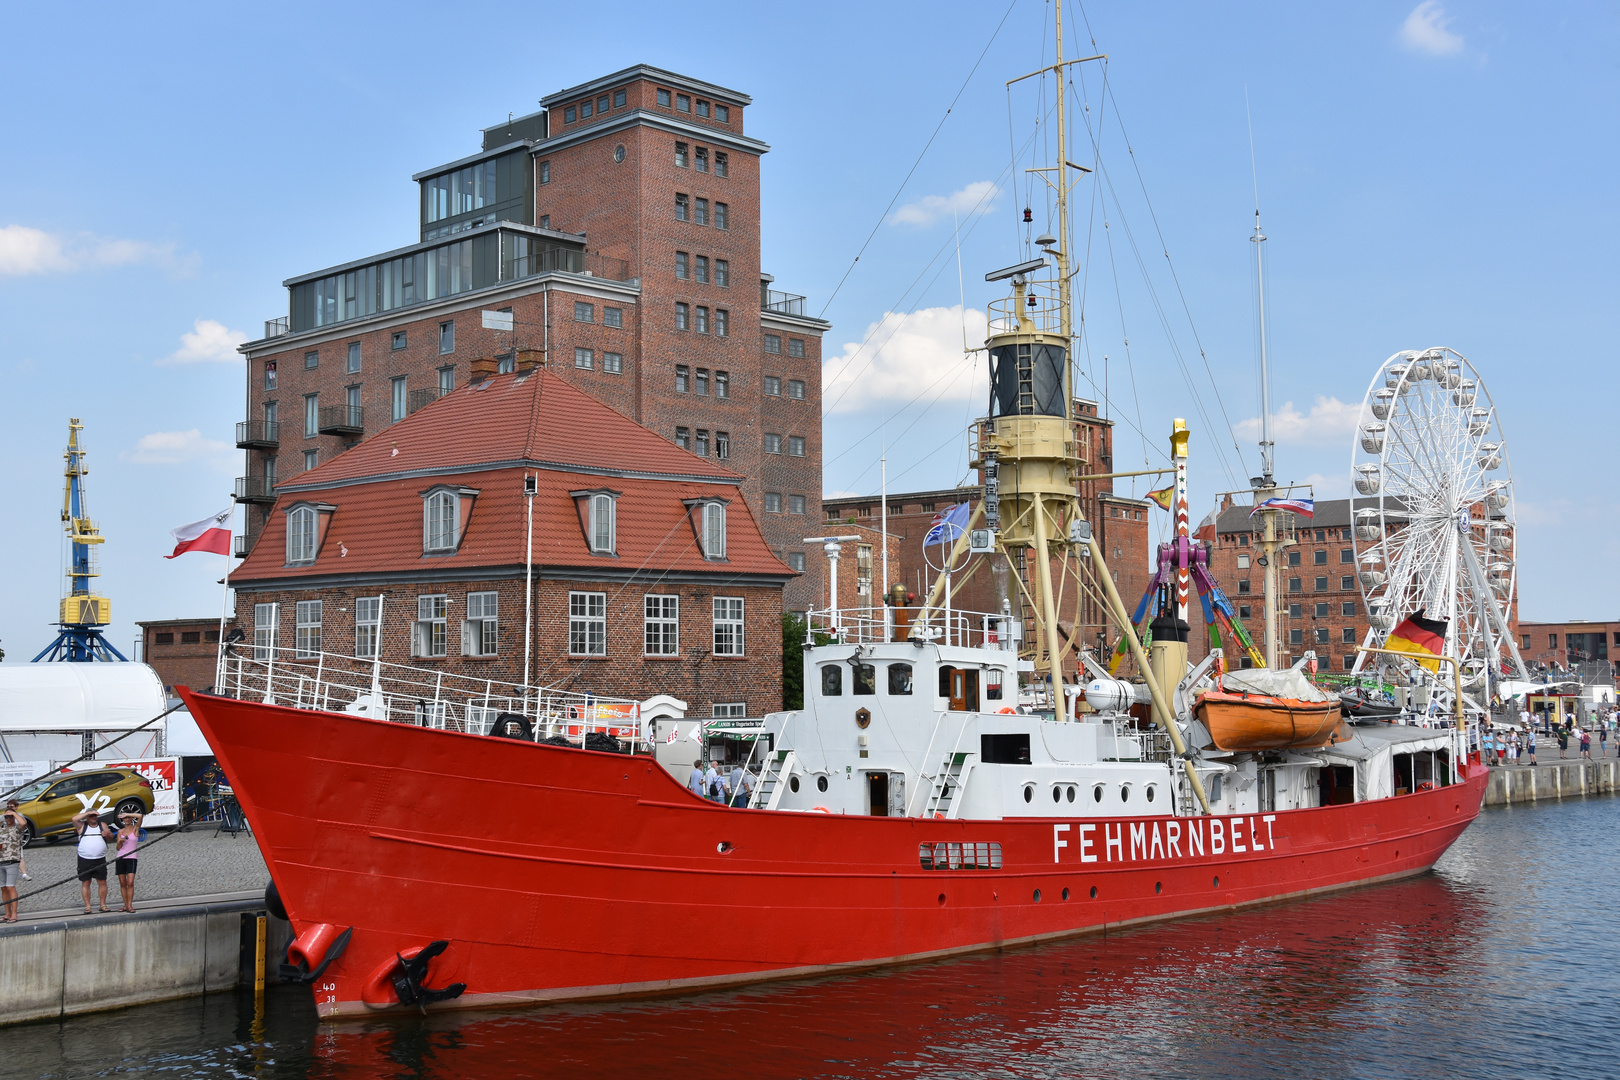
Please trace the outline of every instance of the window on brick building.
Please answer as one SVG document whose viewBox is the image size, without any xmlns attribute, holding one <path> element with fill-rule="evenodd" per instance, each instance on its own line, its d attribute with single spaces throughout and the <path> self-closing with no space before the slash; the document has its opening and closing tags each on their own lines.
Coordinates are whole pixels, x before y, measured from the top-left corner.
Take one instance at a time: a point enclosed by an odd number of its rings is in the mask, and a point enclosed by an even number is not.
<svg viewBox="0 0 1620 1080">
<path fill-rule="evenodd" d="M 318 600 L 297 601 L 295 611 L 295 659 L 316 659 L 321 650 L 322 601 Z"/>
<path fill-rule="evenodd" d="M 1297 603 L 1289 604 L 1289 618 L 1302 618 L 1302 605 Z"/>
<path fill-rule="evenodd" d="M 675 596 L 649 594 L 644 597 L 644 653 L 649 656 L 676 656 L 679 652 L 678 636 L 679 630 L 679 597 Z"/>
<path fill-rule="evenodd" d="M 318 394 L 304 394 L 304 433 L 306 437 L 314 437 L 318 432 L 318 421 L 319 411 Z"/>
<path fill-rule="evenodd" d="M 676 330 L 689 330 L 690 314 L 690 308 L 688 304 L 683 302 L 676 302 Z"/>
<path fill-rule="evenodd" d="M 276 389 L 277 383 L 277 364 L 275 360 L 264 361 L 263 372 L 263 388 L 267 391 L 272 391 Z"/>
<path fill-rule="evenodd" d="M 729 107 L 718 103 L 715 107 L 715 119 L 720 122 L 725 123 L 729 123 Z"/>
<path fill-rule="evenodd" d="M 1315 643 L 1324 645 L 1329 643 L 1329 629 L 1325 627 L 1317 627 L 1315 630 Z"/>
<path fill-rule="evenodd" d="M 304 366 L 306 370 L 318 368 L 319 356 L 318 351 L 313 350 L 305 352 L 304 359 Z"/>
<path fill-rule="evenodd" d="M 574 321 L 579 322 L 594 323 L 594 305 L 586 302 L 576 301 L 573 306 L 574 308 Z"/>
<path fill-rule="evenodd" d="M 1251 591 L 1251 584 L 1249 579 L 1240 579 L 1238 582 L 1238 590 L 1239 594 L 1249 594 Z"/>
<path fill-rule="evenodd" d="M 744 655 L 744 598 L 716 597 L 714 601 L 714 655 L 740 657 Z"/>
<path fill-rule="evenodd" d="M 538 167 L 539 183 L 544 184 L 549 183 L 551 179 L 549 162 L 541 162 Z"/>
<path fill-rule="evenodd" d="M 695 320 L 694 329 L 697 333 L 704 334 L 709 333 L 709 309 L 705 306 L 697 306 L 695 310 Z"/>
<path fill-rule="evenodd" d="M 715 203 L 715 214 L 714 227 L 720 230 L 729 230 L 729 208 L 728 204 L 722 203 Z"/>
<path fill-rule="evenodd" d="M 695 258 L 695 281 L 702 283 L 708 283 L 709 279 L 709 257 L 700 255 Z"/>
<path fill-rule="evenodd" d="M 690 441 L 690 430 L 685 427 L 676 427 L 675 443 L 683 449 L 688 449 Z"/>
<path fill-rule="evenodd" d="M 772 433 L 765 433 L 763 442 L 764 452 L 768 454 L 781 454 L 781 435 Z"/>
<path fill-rule="evenodd" d="M 691 100 L 690 96 L 682 94 L 676 94 L 676 111 L 687 112 L 691 112 Z"/>
<path fill-rule="evenodd" d="M 1341 583 L 1340 588 L 1343 591 L 1348 591 L 1355 588 L 1355 578 L 1351 575 L 1345 575 L 1340 578 Z"/>
<path fill-rule="evenodd" d="M 419 595 L 417 617 L 412 629 L 412 655 L 418 657 L 443 657 L 447 655 L 447 597 L 442 594 L 430 595 Z"/>
<path fill-rule="evenodd" d="M 399 376 L 391 379 L 391 412 L 392 420 L 396 422 L 403 419 L 407 414 L 407 376 Z"/>
<path fill-rule="evenodd" d="M 788 512 L 792 514 L 803 515 L 806 511 L 806 501 L 804 496 L 800 495 L 790 495 L 788 499 Z"/>
<path fill-rule="evenodd" d="M 1317 618 L 1325 618 L 1329 616 L 1330 605 L 1325 602 L 1317 602 L 1314 606 L 1314 613 Z"/>
<path fill-rule="evenodd" d="M 690 257 L 688 253 L 680 251 L 675 252 L 675 272 L 678 280 L 686 280 L 690 278 Z"/>
<path fill-rule="evenodd" d="M 498 593 L 493 591 L 468 593 L 466 599 L 466 617 L 463 621 L 461 633 L 461 651 L 463 656 L 496 656 L 498 651 Z"/>
<path fill-rule="evenodd" d="M 1558 635 L 1555 633 L 1550 633 L 1548 640 L 1548 647 L 1556 650 L 1558 642 Z"/>
<path fill-rule="evenodd" d="M 803 400 L 805 396 L 805 384 L 803 380 L 789 380 L 787 383 L 787 397 L 798 400 Z"/>
<path fill-rule="evenodd" d="M 510 351 L 499 354 L 495 357 L 497 374 L 511 374 L 515 369 L 515 354 Z"/>
<path fill-rule="evenodd" d="M 1297 566 L 1301 565 L 1301 553 L 1296 550 L 1287 552 L 1287 566 Z"/>
<path fill-rule="evenodd" d="M 774 376 L 765 376 L 763 381 L 764 385 L 764 393 L 768 396 L 780 396 L 781 392 L 781 378 Z"/>
<path fill-rule="evenodd" d="M 656 101 L 657 105 L 667 108 L 671 106 L 671 92 L 666 89 L 656 89 Z"/>
<path fill-rule="evenodd" d="M 714 284 L 720 287 L 729 287 L 729 260 L 717 259 L 714 265 Z"/>
<path fill-rule="evenodd" d="M 1328 561 L 1328 553 L 1324 550 L 1319 549 L 1315 551 L 1313 556 L 1315 565 L 1326 565 Z"/>
<path fill-rule="evenodd" d="M 726 558 L 727 536 L 726 506 L 718 502 L 703 503 L 701 516 L 702 530 L 701 534 L 702 550 L 705 558 L 718 560 Z"/>
<path fill-rule="evenodd" d="M 455 324 L 452 319 L 439 324 L 439 351 L 442 356 L 452 353 L 455 348 Z"/>
<path fill-rule="evenodd" d="M 696 225 L 705 226 L 709 224 L 709 201 L 704 198 L 696 198 L 694 202 L 694 221 Z"/>
<path fill-rule="evenodd" d="M 789 447 L 789 455 L 794 456 L 801 457 L 805 456 L 805 441 L 803 437 L 797 436 L 790 436 L 788 441 Z"/>
<path fill-rule="evenodd" d="M 550 229 L 551 225 L 550 214 L 542 215 L 541 216 L 538 223 L 538 226 L 543 229 Z"/>
<path fill-rule="evenodd" d="M 1248 569 L 1250 566 L 1250 556 L 1244 552 L 1237 555 L 1237 568 L 1242 569 Z"/>
<path fill-rule="evenodd" d="M 623 312 L 622 308 L 604 306 L 602 325 L 610 327 L 621 328 L 623 324 L 622 320 Z"/>
<path fill-rule="evenodd" d="M 767 492 L 764 496 L 764 508 L 766 512 L 773 513 L 780 513 L 782 510 L 782 497 L 780 493 L 772 492 Z"/>
<path fill-rule="evenodd" d="M 564 111 L 564 122 L 568 124 L 574 123 L 578 118 L 577 110 L 575 106 L 567 106 Z"/>
<path fill-rule="evenodd" d="M 616 501 L 611 494 L 599 493 L 590 496 L 588 507 L 588 536 L 592 552 L 600 554 L 614 554 L 616 550 Z"/>
<path fill-rule="evenodd" d="M 627 91 L 623 89 L 614 90 L 613 97 L 613 108 L 624 108 L 627 102 Z"/>
<path fill-rule="evenodd" d="M 576 347 L 574 351 L 574 364 L 577 369 L 588 370 L 594 370 L 594 354 L 592 348 Z"/>
<path fill-rule="evenodd" d="M 1289 630 L 1289 641 L 1290 645 L 1298 645 L 1303 644 L 1303 628 L 1293 628 Z"/>
<path fill-rule="evenodd" d="M 689 156 L 688 143 L 677 141 L 675 144 L 675 163 L 676 167 L 683 168 L 688 167 L 689 161 Z"/>
<path fill-rule="evenodd" d="M 1346 617 L 1354 617 L 1356 614 L 1356 605 L 1354 601 L 1344 601 L 1341 606 L 1341 614 Z"/>
<path fill-rule="evenodd" d="M 602 357 L 602 370 L 604 373 L 623 374 L 623 355 L 615 352 L 605 352 Z"/>
<path fill-rule="evenodd" d="M 689 392 L 690 382 L 690 369 L 688 365 L 675 365 L 675 388 L 677 392 L 682 393 Z"/>
<path fill-rule="evenodd" d="M 708 369 L 700 367 L 696 369 L 694 383 L 694 393 L 700 396 L 706 396 L 708 392 L 709 380 L 709 373 Z"/>
<path fill-rule="evenodd" d="M 781 354 L 781 336 L 768 333 L 764 335 L 764 351 L 769 354 Z"/>
<path fill-rule="evenodd" d="M 593 103 L 590 99 L 580 103 L 579 107 L 580 111 L 580 119 L 590 118 L 593 114 Z"/>
<path fill-rule="evenodd" d="M 695 152 L 695 168 L 697 172 L 705 173 L 709 172 L 709 153 L 707 149 L 703 147 L 698 147 Z"/>
<path fill-rule="evenodd" d="M 1356 658 L 1354 654 L 1347 654 L 1342 656 L 1342 662 L 1343 670 L 1348 671 L 1352 671 L 1354 667 Z"/>
<path fill-rule="evenodd" d="M 1288 583 L 1288 591 L 1294 593 L 1302 591 L 1302 580 L 1297 577 L 1290 577 Z"/>
<path fill-rule="evenodd" d="M 1342 641 L 1346 644 L 1354 644 L 1357 638 L 1356 629 L 1350 626 L 1342 627 Z"/>
<path fill-rule="evenodd" d="M 569 592 L 569 654 L 580 656 L 606 656 L 606 594 L 602 592 Z"/>
<path fill-rule="evenodd" d="M 454 365 L 438 368 L 438 387 L 441 394 L 447 394 L 454 389 Z"/>
<path fill-rule="evenodd" d="M 729 334 L 729 311 L 726 309 L 720 309 L 716 308 L 714 315 L 714 332 L 717 337 L 727 337 Z"/>
<path fill-rule="evenodd" d="M 428 553 L 450 553 L 456 550 L 459 538 L 458 501 L 456 493 L 440 489 L 424 497 L 424 531 L 423 550 Z"/>
<path fill-rule="evenodd" d="M 314 469 L 318 464 L 318 450 L 306 450 L 303 454 L 303 466 L 305 472 Z"/>
<path fill-rule="evenodd" d="M 1319 576 L 1314 578 L 1314 591 L 1327 591 L 1329 579 L 1325 576 Z"/>
<path fill-rule="evenodd" d="M 1340 557 L 1341 564 L 1354 564 L 1354 549 L 1346 548 L 1341 550 Z"/>
<path fill-rule="evenodd" d="M 358 373 L 361 369 L 361 342 L 350 342 L 347 346 L 347 354 L 346 373 Z"/>
<path fill-rule="evenodd" d="M 805 568 L 805 556 L 803 552 L 789 552 L 786 557 L 786 561 L 790 568 L 797 572 L 803 572 Z"/>
<path fill-rule="evenodd" d="M 708 458 L 709 454 L 710 435 L 708 429 L 697 429 L 695 439 L 694 451 L 697 455 Z"/>
<path fill-rule="evenodd" d="M 1243 605 L 1239 607 L 1239 615 L 1240 619 L 1248 619 L 1252 618 L 1252 608 L 1248 605 Z"/>
<path fill-rule="evenodd" d="M 596 110 L 598 114 L 605 113 L 609 108 L 609 96 L 605 94 L 597 98 L 596 105 Z"/>
<path fill-rule="evenodd" d="M 1531 635 L 1525 634 L 1521 636 L 1521 649 L 1529 649 L 1531 646 Z"/>
<path fill-rule="evenodd" d="M 709 117 L 709 102 L 703 99 L 697 99 L 695 105 L 696 115 L 705 118 Z"/>
<path fill-rule="evenodd" d="M 801 358 L 805 356 L 805 345 L 803 340 L 790 338 L 788 342 L 788 355 L 791 357 Z"/>
<path fill-rule="evenodd" d="M 728 176 L 728 157 L 727 153 L 717 151 L 714 156 L 714 175 L 722 177 Z"/>
<path fill-rule="evenodd" d="M 690 202 L 689 197 L 685 194 L 677 193 L 675 197 L 675 216 L 676 220 L 683 221 L 689 220 L 690 214 Z"/>
<path fill-rule="evenodd" d="M 380 597 L 356 597 L 355 602 L 355 657 L 360 658 L 370 658 L 376 655 L 380 614 Z"/>
<path fill-rule="evenodd" d="M 262 603 L 254 605 L 253 629 L 254 661 L 264 662 L 271 660 L 279 644 L 279 605 L 275 603 Z"/>
<path fill-rule="evenodd" d="M 715 431 L 715 455 L 717 459 L 724 460 L 729 458 L 730 437 L 728 432 L 724 431 Z"/>
</svg>

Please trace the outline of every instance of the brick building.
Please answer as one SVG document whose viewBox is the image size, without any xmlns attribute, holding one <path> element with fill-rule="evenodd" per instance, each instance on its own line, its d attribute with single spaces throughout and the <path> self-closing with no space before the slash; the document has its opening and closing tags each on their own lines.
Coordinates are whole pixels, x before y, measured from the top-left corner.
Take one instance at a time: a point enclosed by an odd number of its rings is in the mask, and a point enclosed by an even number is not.
<svg viewBox="0 0 1620 1080">
<path fill-rule="evenodd" d="M 1517 627 L 1521 656 L 1527 665 L 1556 666 L 1567 669 L 1593 661 L 1612 661 L 1620 656 L 1620 621 L 1604 622 L 1576 620 L 1567 622 L 1518 622 Z"/>
<path fill-rule="evenodd" d="M 281 485 L 257 542 L 232 577 L 247 648 L 279 648 L 278 658 L 314 664 L 322 651 L 404 664 L 500 683 L 522 683 L 527 659 L 531 684 L 640 700 L 667 693 L 685 699 L 692 715 L 757 715 L 780 707 L 782 588 L 794 575 L 763 538 L 739 475 L 633 422 L 547 369 L 527 366 L 521 356 L 517 373 L 493 374 L 493 362 L 473 365 L 474 384 L 457 388 L 395 424 L 382 438 L 371 439 Z M 525 635 L 528 561 L 525 483 L 533 481 L 532 620 Z"/>
<path fill-rule="evenodd" d="M 748 95 L 640 64 L 546 97 L 539 111 L 484 130 L 480 152 L 415 175 L 421 193 L 418 243 L 288 279 L 289 314 L 267 323 L 265 337 L 241 347 L 248 360 L 246 413 L 236 443 L 249 453 L 236 496 L 249 505 L 237 553 L 246 556 L 270 521 L 278 490 L 357 443 L 380 435 L 451 388 L 466 385 L 474 359 L 489 358 L 509 372 L 521 351 L 535 350 L 549 370 L 668 440 L 735 472 L 772 550 L 808 575 L 788 585 L 786 601 L 805 608 L 819 586 L 820 571 L 799 540 L 821 519 L 821 336 L 831 325 L 806 314 L 804 297 L 776 291 L 760 264 L 760 158 L 770 147 L 743 132 Z"/>
<path fill-rule="evenodd" d="M 137 622 L 141 632 L 140 647 L 137 658 L 152 667 L 162 680 L 166 692 L 178 685 L 201 689 L 213 686 L 215 681 L 216 657 L 220 635 L 220 621 L 217 616 L 209 619 L 178 619 Z M 234 619 L 226 622 L 226 634 L 235 626 Z"/>
<path fill-rule="evenodd" d="M 1130 609 L 1140 597 L 1150 577 L 1148 531 L 1150 502 L 1114 494 L 1112 480 L 1085 480 L 1080 483 L 1081 506 L 1096 535 L 1124 603 Z M 891 564 L 891 582 L 901 582 L 920 599 L 926 597 L 937 574 L 924 557 L 922 543 L 937 513 L 964 501 L 976 506 L 983 490 L 978 486 L 888 495 L 890 538 L 897 538 L 898 559 Z M 1106 472 L 1112 467 L 1112 422 L 1099 416 L 1096 402 L 1075 400 L 1076 457 L 1087 472 Z M 963 610 L 991 612 L 999 610 L 1001 591 L 997 573 L 984 556 L 972 556 L 955 577 L 952 606 Z M 822 527 L 825 532 L 841 532 L 853 525 L 875 530 L 879 527 L 883 499 L 874 495 L 823 500 L 828 523 Z M 1095 597 L 1081 596 L 1079 636 L 1086 644 L 1094 646 L 1100 633 L 1112 647 L 1120 630 Z M 1066 590 L 1060 607 L 1066 614 L 1075 611 L 1073 587 Z M 1008 579 L 1005 587 L 1017 610 L 1017 586 Z M 1026 578 L 1031 595 L 1038 595 L 1039 587 L 1031 578 Z M 1059 622 L 1066 631 L 1073 624 L 1071 613 Z M 939 562 L 937 545 L 930 550 L 935 564 Z"/>
</svg>

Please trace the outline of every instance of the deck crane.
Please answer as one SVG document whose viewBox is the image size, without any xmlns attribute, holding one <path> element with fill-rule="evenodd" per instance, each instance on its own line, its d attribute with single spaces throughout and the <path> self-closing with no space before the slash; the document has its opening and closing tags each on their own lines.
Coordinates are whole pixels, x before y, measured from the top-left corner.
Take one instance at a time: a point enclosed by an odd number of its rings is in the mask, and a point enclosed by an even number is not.
<svg viewBox="0 0 1620 1080">
<path fill-rule="evenodd" d="M 110 623 L 110 599 L 91 591 L 92 578 L 99 576 L 98 564 L 92 553 L 105 539 L 87 513 L 84 480 L 88 471 L 79 438 L 83 426 L 77 418 L 72 418 L 66 453 L 64 503 L 61 516 L 71 547 L 71 563 L 67 574 L 70 584 L 68 594 L 60 601 L 59 633 L 53 643 L 34 658 L 34 662 L 127 661 L 107 639 L 101 629 Z"/>
</svg>

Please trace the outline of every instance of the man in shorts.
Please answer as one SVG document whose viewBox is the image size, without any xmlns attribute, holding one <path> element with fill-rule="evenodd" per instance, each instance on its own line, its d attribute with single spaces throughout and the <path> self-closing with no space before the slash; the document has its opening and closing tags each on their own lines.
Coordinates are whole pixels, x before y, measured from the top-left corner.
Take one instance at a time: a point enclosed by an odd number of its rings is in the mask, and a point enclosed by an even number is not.
<svg viewBox="0 0 1620 1080">
<path fill-rule="evenodd" d="M 86 809 L 72 819 L 79 838 L 77 848 L 77 876 L 80 881 L 85 914 L 91 914 L 91 880 L 99 882 L 99 905 L 102 912 L 107 913 L 108 882 L 107 855 L 109 842 L 115 838 L 113 830 L 101 822 L 98 811 Z"/>
<path fill-rule="evenodd" d="M 22 816 L 18 811 L 16 800 L 10 800 L 0 820 L 0 909 L 4 909 L 4 922 L 14 923 L 18 921 L 17 890 L 21 867 L 26 825 Z"/>
</svg>

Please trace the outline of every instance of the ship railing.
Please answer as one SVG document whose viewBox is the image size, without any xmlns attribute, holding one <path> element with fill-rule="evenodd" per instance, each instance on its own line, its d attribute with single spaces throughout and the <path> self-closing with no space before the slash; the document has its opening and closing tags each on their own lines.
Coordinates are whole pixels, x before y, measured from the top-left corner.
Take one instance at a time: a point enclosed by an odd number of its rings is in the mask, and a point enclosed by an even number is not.
<svg viewBox="0 0 1620 1080">
<path fill-rule="evenodd" d="M 810 610 L 807 614 L 806 644 L 848 643 L 853 644 L 900 642 L 916 639 L 954 647 L 985 648 L 1016 651 L 1021 637 L 1020 621 L 1004 615 L 955 609 L 931 609 L 925 618 L 921 606 L 904 607 L 877 605 L 846 608 Z"/>
<path fill-rule="evenodd" d="M 244 643 L 228 647 L 220 663 L 219 692 L 228 697 L 306 709 L 344 712 L 442 730 L 488 735 L 503 714 L 523 716 L 535 741 L 559 736 L 579 744 L 593 731 L 637 744 L 646 742 L 637 701 L 545 686 L 523 686 L 360 657 L 293 647 Z"/>
</svg>

